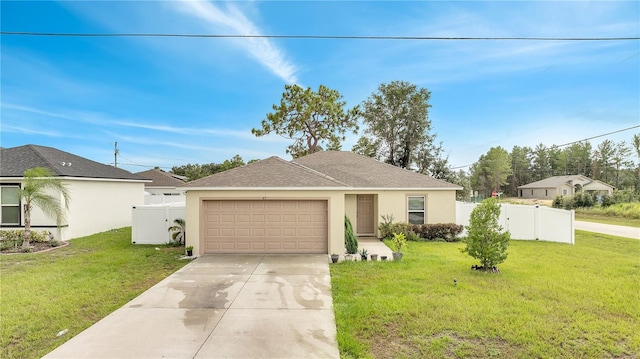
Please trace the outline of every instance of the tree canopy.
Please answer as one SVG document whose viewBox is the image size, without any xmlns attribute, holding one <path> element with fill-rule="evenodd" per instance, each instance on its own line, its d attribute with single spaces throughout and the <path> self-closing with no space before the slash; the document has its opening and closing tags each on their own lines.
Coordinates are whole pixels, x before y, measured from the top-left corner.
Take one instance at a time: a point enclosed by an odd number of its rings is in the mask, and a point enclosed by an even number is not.
<svg viewBox="0 0 640 359">
<path fill-rule="evenodd" d="M 502 187 L 508 183 L 507 179 L 512 173 L 511 165 L 508 152 L 500 146 L 490 149 L 486 154 L 482 155 L 478 161 L 471 168 L 471 181 L 473 188 L 483 190 L 487 196 L 494 191 L 499 191 Z"/>
<path fill-rule="evenodd" d="M 352 150 L 357 153 L 373 157 L 402 168 L 409 168 L 416 163 L 420 153 L 423 153 L 423 162 L 436 163 L 435 159 L 426 159 L 425 156 L 431 156 L 438 151 L 433 144 L 435 136 L 430 133 L 431 123 L 428 117 L 430 93 L 427 89 L 402 81 L 394 81 L 388 84 L 384 83 L 362 103 L 362 120 L 365 126 L 364 134 L 358 141 Z"/>
<path fill-rule="evenodd" d="M 330 89 L 321 84 L 316 92 L 309 87 L 305 89 L 297 85 L 285 85 L 285 91 L 278 105 L 273 105 L 273 112 L 267 114 L 266 119 L 262 120 L 261 128 L 253 128 L 252 133 L 258 137 L 273 133 L 295 141 L 287 149 L 287 153 L 296 158 L 324 149 L 339 150 L 347 132 L 357 133 L 358 127 L 358 105 L 352 109 L 345 109 L 346 102 L 342 100 L 342 95 L 336 90 Z"/>
<path fill-rule="evenodd" d="M 197 164 L 190 164 L 172 167 L 172 173 L 182 176 L 186 176 L 188 181 L 192 181 L 201 178 L 237 167 L 245 165 L 244 161 L 240 155 L 236 155 L 231 158 L 221 163 Z M 253 162 L 254 160 L 248 162 Z"/>
</svg>

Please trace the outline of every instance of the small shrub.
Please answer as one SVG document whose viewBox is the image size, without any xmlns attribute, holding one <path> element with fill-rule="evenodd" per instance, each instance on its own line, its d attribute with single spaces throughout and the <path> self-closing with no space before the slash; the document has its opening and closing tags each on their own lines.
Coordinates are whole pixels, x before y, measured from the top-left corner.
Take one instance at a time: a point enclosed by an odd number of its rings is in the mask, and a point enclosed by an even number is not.
<svg viewBox="0 0 640 359">
<path fill-rule="evenodd" d="M 356 238 L 354 234 L 353 228 L 349 218 L 345 215 L 345 246 L 347 254 L 356 254 L 358 251 L 358 243 Z"/>
<path fill-rule="evenodd" d="M 389 246 L 392 251 L 397 253 L 402 251 L 406 246 L 406 237 L 404 233 L 394 233 L 389 243 Z"/>
<path fill-rule="evenodd" d="M 381 238 L 390 238 L 393 234 L 392 228 L 391 227 L 393 223 L 394 218 L 392 214 L 388 214 L 390 215 L 381 215 L 382 221 L 378 226 L 379 234 Z"/>
<path fill-rule="evenodd" d="M 593 207 L 594 203 L 594 202 L 593 198 L 591 194 L 585 192 L 581 192 L 573 196 L 573 208 L 588 208 Z"/>
<path fill-rule="evenodd" d="M 0 230 L 0 241 L 20 241 L 21 244 L 24 237 L 24 232 L 23 228 L 18 230 Z M 31 242 L 43 243 L 47 241 L 47 237 L 48 231 L 31 231 Z"/>
<path fill-rule="evenodd" d="M 562 209 L 563 207 L 563 196 L 556 196 L 553 201 L 552 203 L 552 207 L 555 208 Z"/>
<path fill-rule="evenodd" d="M 608 195 L 609 194 L 605 194 L 600 197 L 600 203 L 601 207 L 605 208 L 615 204 L 612 196 Z"/>
<path fill-rule="evenodd" d="M 484 270 L 493 270 L 496 265 L 503 262 L 507 257 L 507 249 L 510 239 L 510 233 L 506 231 L 498 224 L 498 220 L 500 213 L 500 206 L 497 199 L 491 198 L 485 200 L 472 211 L 470 218 L 470 224 L 466 227 L 468 231 L 468 235 L 465 240 L 466 246 L 462 251 L 479 260 Z"/>
<path fill-rule="evenodd" d="M 463 232 L 464 227 L 462 225 L 458 225 L 454 223 L 439 223 L 435 224 L 430 224 L 418 225 L 414 226 L 413 231 L 419 234 L 422 239 L 429 240 L 443 240 L 449 242 L 453 242 L 459 240 L 456 236 Z"/>
<path fill-rule="evenodd" d="M 49 241 L 50 246 L 53 247 L 57 247 L 61 245 L 61 242 L 57 240 L 53 239 Z"/>
</svg>

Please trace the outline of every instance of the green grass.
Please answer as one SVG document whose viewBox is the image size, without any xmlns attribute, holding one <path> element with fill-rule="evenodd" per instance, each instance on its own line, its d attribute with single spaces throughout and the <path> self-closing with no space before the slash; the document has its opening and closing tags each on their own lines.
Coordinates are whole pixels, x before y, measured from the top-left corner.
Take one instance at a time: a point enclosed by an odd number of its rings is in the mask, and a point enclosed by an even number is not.
<svg viewBox="0 0 640 359">
<path fill-rule="evenodd" d="M 0 286 L 0 358 L 33 358 L 42 356 L 132 299 L 187 263 L 183 260 L 178 260 L 184 249 L 177 247 L 131 245 L 131 228 L 123 228 L 72 240 L 68 246 L 51 252 L 2 256 L 0 264 L 1 279 Z M 65 329 L 69 329 L 68 333 L 60 337 L 55 334 Z"/>
<path fill-rule="evenodd" d="M 607 224 L 614 225 L 626 226 L 631 227 L 640 228 L 640 219 L 636 219 L 620 217 L 607 216 L 603 215 L 591 214 L 588 212 L 576 211 L 575 216 L 575 220 Z"/>
<path fill-rule="evenodd" d="M 614 357 L 639 358 L 640 347 L 640 241 L 578 231 L 575 245 L 570 245 L 535 241 L 511 241 L 508 259 L 499 266 L 501 273 L 493 274 L 469 270 L 475 260 L 459 251 L 465 244 L 440 242 L 411 242 L 401 262 L 347 262 L 331 265 L 332 286 L 340 352 L 343 358 L 601 358 Z M 452 285 L 455 277 L 458 286 Z"/>
</svg>

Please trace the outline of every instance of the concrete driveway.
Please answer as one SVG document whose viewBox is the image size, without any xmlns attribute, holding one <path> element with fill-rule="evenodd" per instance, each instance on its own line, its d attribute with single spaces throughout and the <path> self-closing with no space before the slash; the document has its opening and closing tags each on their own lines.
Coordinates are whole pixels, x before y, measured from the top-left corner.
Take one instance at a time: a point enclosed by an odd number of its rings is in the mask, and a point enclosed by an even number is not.
<svg viewBox="0 0 640 359">
<path fill-rule="evenodd" d="M 162 281 L 119 309 L 45 356 L 49 358 L 339 358 L 336 340 L 336 329 L 332 303 L 328 259 L 326 255 L 212 255 L 200 257 Z"/>
</svg>

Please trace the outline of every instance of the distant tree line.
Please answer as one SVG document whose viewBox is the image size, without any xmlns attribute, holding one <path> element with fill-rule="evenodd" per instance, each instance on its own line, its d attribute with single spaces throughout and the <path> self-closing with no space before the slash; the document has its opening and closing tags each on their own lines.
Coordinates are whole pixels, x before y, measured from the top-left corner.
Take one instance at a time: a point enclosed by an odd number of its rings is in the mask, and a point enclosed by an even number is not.
<svg viewBox="0 0 640 359">
<path fill-rule="evenodd" d="M 231 158 L 221 163 L 197 164 L 192 164 L 190 163 L 186 165 L 176 166 L 172 167 L 171 172 L 178 175 L 187 177 L 187 181 L 191 181 L 234 168 L 245 165 L 244 161 L 240 155 L 236 155 Z M 247 163 L 251 163 L 258 160 L 252 160 Z"/>
<path fill-rule="evenodd" d="M 553 176 L 570 175 L 584 175 L 592 179 L 603 181 L 619 189 L 631 190 L 640 193 L 640 134 L 634 134 L 631 143 L 624 141 L 616 143 L 610 140 L 604 140 L 595 148 L 587 141 L 575 143 L 565 147 L 538 145 L 534 148 L 514 146 L 510 153 L 501 147 L 491 148 L 487 153 L 480 156 L 479 160 L 472 165 L 469 171 L 471 189 L 487 196 L 494 191 L 500 191 L 510 196 L 517 196 L 518 192 L 517 187 Z"/>
</svg>

